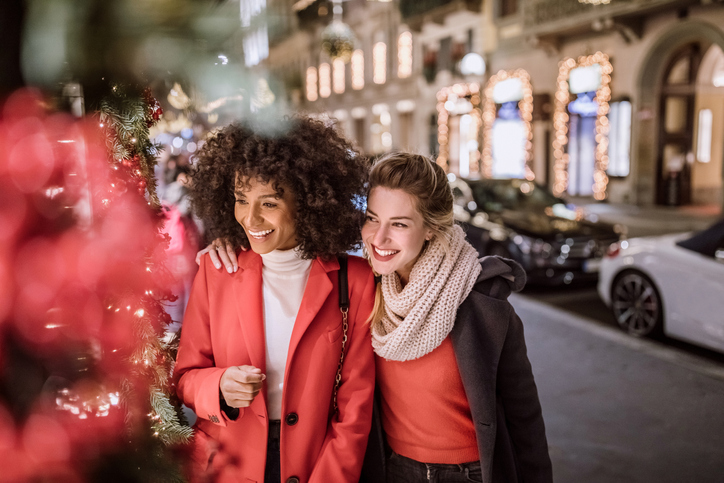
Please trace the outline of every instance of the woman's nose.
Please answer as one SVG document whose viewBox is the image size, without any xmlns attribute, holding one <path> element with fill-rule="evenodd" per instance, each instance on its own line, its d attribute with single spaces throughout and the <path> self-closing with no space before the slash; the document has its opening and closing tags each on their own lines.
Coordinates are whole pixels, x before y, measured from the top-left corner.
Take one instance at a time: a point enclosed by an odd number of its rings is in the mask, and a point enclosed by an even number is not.
<svg viewBox="0 0 724 483">
<path fill-rule="evenodd" d="M 259 223 L 261 221 L 260 210 L 254 206 L 250 206 L 246 214 L 245 219 L 245 223 L 247 227 L 256 227 Z"/>
<path fill-rule="evenodd" d="M 387 227 L 383 226 L 380 226 L 376 231 L 373 238 L 373 243 L 378 246 L 382 245 L 388 238 L 388 231 Z"/>
</svg>

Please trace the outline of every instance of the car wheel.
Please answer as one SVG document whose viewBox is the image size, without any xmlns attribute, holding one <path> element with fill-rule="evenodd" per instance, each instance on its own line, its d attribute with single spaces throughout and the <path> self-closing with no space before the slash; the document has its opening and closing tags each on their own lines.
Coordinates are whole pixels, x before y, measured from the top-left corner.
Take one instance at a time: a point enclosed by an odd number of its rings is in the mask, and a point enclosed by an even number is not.
<svg viewBox="0 0 724 483">
<path fill-rule="evenodd" d="M 662 334 L 662 305 L 660 296 L 654 284 L 649 277 L 638 271 L 628 270 L 617 276 L 612 285 L 611 296 L 613 314 L 620 328 L 632 335 L 641 337 L 646 336 L 656 336 Z"/>
</svg>

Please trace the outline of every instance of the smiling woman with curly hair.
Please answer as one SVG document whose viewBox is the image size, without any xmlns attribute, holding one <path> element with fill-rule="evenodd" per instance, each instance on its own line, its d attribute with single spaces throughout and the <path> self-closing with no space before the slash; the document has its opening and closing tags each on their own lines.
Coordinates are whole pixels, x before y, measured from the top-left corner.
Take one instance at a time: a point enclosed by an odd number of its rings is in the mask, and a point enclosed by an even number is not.
<svg viewBox="0 0 724 483">
<path fill-rule="evenodd" d="M 236 124 L 225 127 L 208 140 L 198 156 L 191 197 L 196 214 L 206 223 L 208 240 L 223 238 L 236 247 L 249 248 L 249 240 L 241 225 L 234 218 L 234 191 L 236 177 L 256 179 L 265 183 L 272 182 L 274 190 L 281 195 L 286 189 L 293 193 L 296 209 L 295 228 L 303 258 L 332 257 L 359 245 L 364 214 L 356 202 L 366 197 L 364 185 L 367 179 L 369 167 L 366 159 L 357 152 L 331 128 L 318 121 L 307 118 L 293 118 L 284 122 L 286 131 L 278 135 L 260 133 L 248 125 Z"/>
<path fill-rule="evenodd" d="M 202 257 L 185 316 L 175 372 L 178 396 L 198 414 L 193 452 L 192 480 L 280 482 L 358 482 L 371 421 L 374 386 L 374 363 L 367 321 L 374 303 L 374 279 L 366 261 L 352 256 L 347 261 L 349 308 L 346 314 L 341 311 L 340 260 L 336 256 L 358 245 L 363 215 L 360 209 L 368 173 L 367 161 L 330 127 L 309 118 L 295 117 L 275 124 L 273 134 L 249 124 L 234 124 L 221 129 L 202 147 L 193 176 L 192 206 L 206 225 L 208 236 L 246 250 L 219 254 L 232 256 L 236 269 L 221 271 L 209 255 Z"/>
</svg>

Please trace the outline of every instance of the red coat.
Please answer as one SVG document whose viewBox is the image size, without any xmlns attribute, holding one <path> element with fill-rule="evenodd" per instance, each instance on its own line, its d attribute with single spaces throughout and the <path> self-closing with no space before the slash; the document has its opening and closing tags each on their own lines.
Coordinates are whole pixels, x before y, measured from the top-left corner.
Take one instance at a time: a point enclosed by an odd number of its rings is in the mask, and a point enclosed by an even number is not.
<svg viewBox="0 0 724 483">
<path fill-rule="evenodd" d="M 371 422 L 375 370 L 369 330 L 366 320 L 372 311 L 374 300 L 374 280 L 368 264 L 360 258 L 350 256 L 348 266 L 350 301 L 348 339 L 341 384 L 338 394 L 339 415 L 331 418 L 333 388 L 341 350 L 342 318 L 338 304 L 338 261 L 314 260 L 292 334 L 283 386 L 282 415 L 294 413 L 299 417 L 295 425 L 281 422 L 281 467 L 282 483 L 295 476 L 301 482 L 358 482 Z M 262 258 L 250 250 L 239 255 L 239 270 L 232 274 L 215 269 L 208 256 L 204 257 L 193 286 L 183 325 L 175 372 L 178 396 L 197 413 L 194 455 L 195 474 L 213 474 L 219 481 L 264 482 L 268 427 L 265 387 L 248 408 L 242 408 L 239 417 L 232 421 L 220 409 L 220 378 L 227 367 L 251 364 L 265 372 L 265 341 L 263 317 Z"/>
</svg>

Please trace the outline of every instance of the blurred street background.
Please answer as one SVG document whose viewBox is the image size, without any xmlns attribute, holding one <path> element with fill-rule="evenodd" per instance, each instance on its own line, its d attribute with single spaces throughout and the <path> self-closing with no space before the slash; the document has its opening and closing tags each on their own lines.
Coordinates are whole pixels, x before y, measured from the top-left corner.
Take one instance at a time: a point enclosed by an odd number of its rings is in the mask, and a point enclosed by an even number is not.
<svg viewBox="0 0 724 483">
<path fill-rule="evenodd" d="M 164 217 L 166 267 L 176 280 L 166 287 L 178 298 L 163 301 L 158 320 L 177 330 L 195 271 L 194 255 L 206 242 L 203 224 L 190 210 L 186 194 L 197 152 L 214 130 L 238 119 L 273 120 L 284 114 L 304 113 L 334 125 L 362 154 L 374 158 L 397 149 L 426 154 L 446 169 L 455 197 L 455 216 L 480 254 L 515 258 L 528 272 L 529 284 L 512 302 L 525 324 L 528 348 L 541 397 L 556 482 L 724 482 L 724 92 L 724 0 L 3 0 L 0 9 L 0 101 L 15 99 L 15 107 L 0 116 L 0 143 L 17 139 L 17 105 L 31 105 L 17 90 L 32 88 L 46 112 L 63 113 L 75 121 L 89 120 L 104 130 L 112 170 L 129 169 L 128 185 Z M 57 350 L 38 350 L 31 335 L 18 336 L 1 323 L 0 330 L 0 415 L 0 432 L 26 434 L 33 402 L 44 399 Z M 19 212 L 7 190 L 0 218 L 0 282 L 23 290 L 11 274 L 22 249 L 4 245 L 24 225 L 31 240 L 36 229 L 13 221 Z M 73 204 L 77 226 L 89 234 L 102 215 L 91 199 L 98 191 L 89 174 Z M 139 464 L 137 447 L 100 469 L 93 476 L 132 466 L 140 471 L 124 481 L 152 481 L 141 474 L 167 471 L 156 463 Z M 47 461 L 23 444 L 21 472 L 4 477 L 0 458 L 0 481 L 55 477 L 36 473 Z M 28 183 L 17 189 L 30 199 L 35 191 L 53 199 L 62 187 Z M 141 319 L 154 312 L 145 305 L 137 311 L 114 295 L 112 303 L 99 296 L 98 306 L 124 307 Z M 0 298 L 0 322 L 25 323 L 7 299 Z M 62 388 L 70 399 L 85 368 L 65 372 Z M 168 355 L 133 356 L 133 362 L 171 364 L 172 343 Z M 153 293 L 149 286 L 138 287 L 136 302 Z M 13 447 L 12 438 L 0 438 L 0 449 Z M 43 137 L 57 135 L 51 122 Z M 154 422 L 155 437 L 167 427 Z M 69 133 L 57 143 L 77 142 Z M 119 395 L 103 390 L 117 404 Z M 154 406 L 150 419 L 164 412 Z M 0 181 L 8 173 L 0 162 Z M 111 196 L 96 201 L 107 207 Z"/>
</svg>

